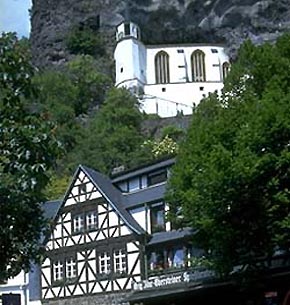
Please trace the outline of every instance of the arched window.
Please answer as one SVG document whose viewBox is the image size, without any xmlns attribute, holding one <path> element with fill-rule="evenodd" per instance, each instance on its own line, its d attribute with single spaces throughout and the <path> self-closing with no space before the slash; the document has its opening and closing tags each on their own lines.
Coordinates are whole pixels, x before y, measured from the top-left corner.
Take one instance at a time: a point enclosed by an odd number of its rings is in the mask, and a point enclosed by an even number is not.
<svg viewBox="0 0 290 305">
<path fill-rule="evenodd" d="M 170 82 L 169 71 L 169 56 L 166 52 L 162 51 L 161 51 L 157 53 L 155 57 L 155 67 L 156 83 L 159 84 L 163 84 L 168 83 Z"/>
<path fill-rule="evenodd" d="M 192 75 L 192 81 L 195 82 L 202 82 L 206 81 L 205 64 L 205 54 L 201 50 L 197 50 L 193 52 L 191 56 Z"/>
<path fill-rule="evenodd" d="M 222 73 L 223 79 L 224 81 L 227 76 L 229 71 L 229 68 L 230 66 L 228 62 L 224 62 L 222 66 Z"/>
</svg>

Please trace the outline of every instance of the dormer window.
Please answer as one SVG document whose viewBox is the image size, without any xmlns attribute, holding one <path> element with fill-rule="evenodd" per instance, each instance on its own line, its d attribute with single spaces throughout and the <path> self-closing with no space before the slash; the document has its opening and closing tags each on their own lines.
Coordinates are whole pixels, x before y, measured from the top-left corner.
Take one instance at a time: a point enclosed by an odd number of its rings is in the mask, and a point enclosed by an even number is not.
<svg viewBox="0 0 290 305">
<path fill-rule="evenodd" d="M 148 175 L 147 178 L 147 182 L 148 186 L 155 185 L 166 181 L 167 179 L 167 170 L 163 170 L 161 171 L 155 172 Z"/>
</svg>

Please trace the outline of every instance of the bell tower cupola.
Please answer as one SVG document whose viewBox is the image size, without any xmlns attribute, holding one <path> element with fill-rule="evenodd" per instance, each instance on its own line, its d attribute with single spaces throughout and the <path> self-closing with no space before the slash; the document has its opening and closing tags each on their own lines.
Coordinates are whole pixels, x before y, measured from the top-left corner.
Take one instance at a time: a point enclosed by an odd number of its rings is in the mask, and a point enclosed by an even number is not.
<svg viewBox="0 0 290 305">
<path fill-rule="evenodd" d="M 126 21 L 117 26 L 116 33 L 116 41 L 118 42 L 123 39 L 132 38 L 136 38 L 134 39 L 140 40 L 140 30 L 138 26 L 134 23 L 129 21 Z"/>
</svg>

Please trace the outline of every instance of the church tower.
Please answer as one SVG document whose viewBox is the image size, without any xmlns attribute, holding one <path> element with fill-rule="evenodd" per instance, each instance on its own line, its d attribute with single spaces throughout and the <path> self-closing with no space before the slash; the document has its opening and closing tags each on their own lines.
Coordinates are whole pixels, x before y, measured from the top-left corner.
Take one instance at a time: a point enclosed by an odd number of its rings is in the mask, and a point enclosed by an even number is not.
<svg viewBox="0 0 290 305">
<path fill-rule="evenodd" d="M 117 26 L 116 31 L 116 47 L 114 53 L 115 64 L 116 72 L 116 87 L 125 87 L 129 89 L 136 94 L 140 94 L 143 90 L 144 84 L 146 84 L 146 49 L 144 45 L 140 39 L 140 30 L 138 26 L 132 22 L 125 21 Z"/>
</svg>

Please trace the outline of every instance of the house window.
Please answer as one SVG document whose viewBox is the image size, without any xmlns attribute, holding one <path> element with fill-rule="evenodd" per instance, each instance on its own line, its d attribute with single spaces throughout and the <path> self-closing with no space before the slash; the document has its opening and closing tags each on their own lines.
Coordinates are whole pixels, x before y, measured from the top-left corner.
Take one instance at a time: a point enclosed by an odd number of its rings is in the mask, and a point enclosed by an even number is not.
<svg viewBox="0 0 290 305">
<path fill-rule="evenodd" d="M 78 214 L 73 217 L 73 229 L 75 233 L 80 232 L 84 230 L 84 215 L 82 214 Z"/>
<path fill-rule="evenodd" d="M 128 273 L 127 272 L 127 264 L 126 251 L 123 249 L 119 250 L 115 250 L 114 253 L 114 261 L 115 273 L 120 274 Z"/>
<path fill-rule="evenodd" d="M 86 189 L 86 184 L 83 183 L 78 186 L 79 194 L 79 195 L 84 194 L 85 194 L 87 190 Z"/>
<path fill-rule="evenodd" d="M 191 56 L 192 75 L 192 81 L 195 82 L 202 82 L 206 81 L 205 66 L 205 54 L 201 50 L 197 50 L 193 52 Z"/>
<path fill-rule="evenodd" d="M 227 76 L 229 71 L 229 68 L 230 66 L 228 62 L 224 62 L 222 66 L 222 71 L 223 79 L 224 81 Z"/>
<path fill-rule="evenodd" d="M 165 181 L 167 180 L 167 170 L 163 170 L 154 173 L 148 174 L 147 178 L 147 182 L 148 186 L 154 185 Z"/>
<path fill-rule="evenodd" d="M 66 278 L 69 279 L 75 278 L 77 275 L 77 267 L 76 260 L 72 258 L 71 258 L 66 261 Z"/>
<path fill-rule="evenodd" d="M 109 274 L 111 271 L 111 266 L 110 257 L 108 253 L 106 252 L 104 252 L 99 255 L 99 273 L 102 274 Z"/>
<path fill-rule="evenodd" d="M 54 281 L 59 281 L 63 279 L 64 278 L 63 267 L 63 262 L 59 261 L 55 261 L 57 262 L 54 262 L 53 267 L 53 271 Z"/>
<path fill-rule="evenodd" d="M 93 212 L 88 212 L 86 215 L 86 229 L 88 230 L 92 230 L 97 228 L 97 212 L 95 211 L 91 211 Z"/>
<path fill-rule="evenodd" d="M 147 256 L 148 260 L 148 270 L 150 271 L 163 270 L 175 268 L 177 269 L 182 268 L 189 266 L 189 262 L 191 257 L 190 254 L 190 247 L 185 247 L 181 245 L 176 247 L 169 246 L 162 249 L 155 249 L 149 252 Z"/>
<path fill-rule="evenodd" d="M 151 227 L 151 233 L 153 233 L 163 231 L 165 230 L 165 207 L 164 203 L 156 203 L 158 204 L 151 205 L 150 209 Z"/>
<path fill-rule="evenodd" d="M 169 56 L 166 52 L 162 51 L 161 51 L 157 53 L 155 57 L 155 67 L 156 83 L 159 84 L 163 84 L 168 83 L 170 82 L 169 71 Z"/>
</svg>

